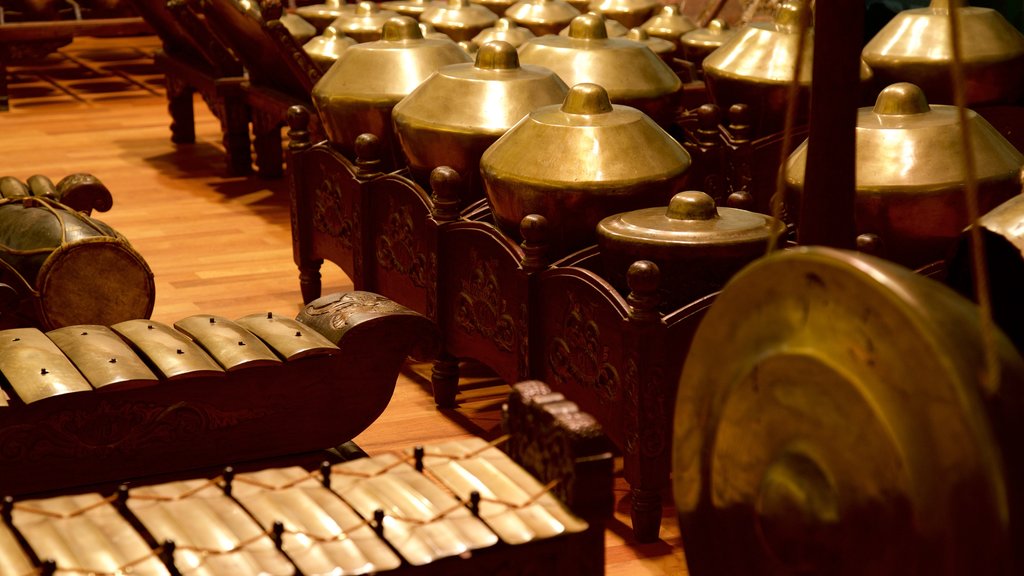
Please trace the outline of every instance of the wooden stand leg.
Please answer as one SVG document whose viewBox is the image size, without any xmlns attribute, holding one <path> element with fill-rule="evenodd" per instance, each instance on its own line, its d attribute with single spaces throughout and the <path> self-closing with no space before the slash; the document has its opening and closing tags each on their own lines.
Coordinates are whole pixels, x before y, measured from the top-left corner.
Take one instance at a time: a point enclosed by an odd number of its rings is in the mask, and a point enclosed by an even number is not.
<svg viewBox="0 0 1024 576">
<path fill-rule="evenodd" d="M 5 55 L 6 48 L 0 46 L 0 112 L 4 112 L 9 110 L 9 91 L 7 75 L 6 54 Z"/>
<path fill-rule="evenodd" d="M 228 175 L 235 176 L 250 174 L 252 170 L 252 156 L 249 133 L 249 115 L 247 106 L 241 101 L 225 101 L 220 118 L 223 137 L 222 143 L 225 149 Z"/>
<path fill-rule="evenodd" d="M 270 118 L 268 114 L 258 113 L 252 110 L 253 133 L 257 172 L 262 178 L 280 178 L 283 174 L 283 158 L 281 128 L 280 123 L 274 118 Z"/>
<path fill-rule="evenodd" d="M 169 75 L 166 78 L 166 95 L 168 102 L 168 110 L 171 117 L 171 141 L 177 144 L 187 144 L 195 142 L 193 95 L 193 89 L 183 82 Z"/>
<path fill-rule="evenodd" d="M 633 525 L 634 535 L 639 542 L 643 543 L 656 541 L 659 537 L 662 506 L 662 497 L 660 491 L 640 488 L 632 488 L 631 493 L 631 518 Z"/>
<path fill-rule="evenodd" d="M 439 408 L 450 408 L 455 407 L 455 400 L 458 391 L 459 373 L 458 359 L 443 351 L 434 362 L 431 378 L 434 400 Z"/>
<path fill-rule="evenodd" d="M 308 303 L 320 297 L 322 290 L 320 269 L 324 260 L 315 260 L 305 261 L 299 264 L 299 273 L 300 289 L 304 303 Z"/>
</svg>

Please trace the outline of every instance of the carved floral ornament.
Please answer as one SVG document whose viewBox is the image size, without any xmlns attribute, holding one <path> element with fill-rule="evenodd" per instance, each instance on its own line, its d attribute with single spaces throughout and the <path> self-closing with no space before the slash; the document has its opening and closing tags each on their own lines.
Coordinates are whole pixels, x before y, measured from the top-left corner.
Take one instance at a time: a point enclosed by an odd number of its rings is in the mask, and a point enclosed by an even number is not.
<svg viewBox="0 0 1024 576">
<path fill-rule="evenodd" d="M 378 263 L 383 269 L 392 270 L 410 278 L 411 282 L 418 287 L 427 287 L 428 262 L 425 252 L 417 247 L 417 230 L 409 206 L 396 208 L 393 199 L 389 204 L 389 215 L 376 242 L 376 255 Z"/>
<path fill-rule="evenodd" d="M 344 246 L 351 247 L 353 232 L 355 227 L 352 218 L 345 218 L 345 212 L 340 199 L 342 195 L 341 186 L 335 179 L 326 178 L 316 188 L 314 192 L 313 215 L 313 224 L 316 230 L 323 233 L 341 240 Z"/>
<path fill-rule="evenodd" d="M 569 293 L 569 300 L 561 327 L 561 335 L 552 339 L 548 352 L 549 369 L 559 383 L 576 382 L 594 389 L 600 402 L 606 404 L 617 399 L 620 388 L 620 378 L 614 366 L 607 361 L 607 349 L 602 343 L 600 329 L 596 321 L 590 318 L 590 311 L 584 308 L 572 293 Z"/>
<path fill-rule="evenodd" d="M 496 259 L 484 259 L 474 250 L 470 256 L 469 269 L 473 271 L 468 279 L 462 279 L 456 304 L 455 321 L 466 332 L 479 334 L 488 338 L 502 351 L 511 352 L 516 350 L 515 344 L 519 336 L 515 321 L 508 307 L 508 303 L 495 272 L 498 266 Z"/>
</svg>

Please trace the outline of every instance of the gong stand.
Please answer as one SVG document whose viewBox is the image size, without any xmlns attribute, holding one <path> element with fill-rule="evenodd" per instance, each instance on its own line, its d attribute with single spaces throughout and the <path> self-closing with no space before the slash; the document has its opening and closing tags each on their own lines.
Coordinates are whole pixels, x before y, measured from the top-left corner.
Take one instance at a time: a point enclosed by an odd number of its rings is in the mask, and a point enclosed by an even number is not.
<svg viewBox="0 0 1024 576">
<path fill-rule="evenodd" d="M 165 76 L 172 143 L 195 143 L 195 129 L 193 95 L 198 92 L 220 123 L 225 154 L 226 171 L 229 176 L 250 174 L 252 162 L 248 124 L 250 117 L 248 106 L 245 102 L 243 87 L 245 80 L 241 63 L 216 39 L 207 25 L 184 7 L 182 2 L 167 2 L 163 0 L 132 0 L 137 11 L 161 39 L 163 48 L 154 53 L 154 60 Z"/>
<path fill-rule="evenodd" d="M 274 178 L 283 176 L 281 131 L 288 107 L 295 105 L 311 106 L 311 90 L 323 73 L 291 35 L 280 20 L 282 9 L 280 2 L 273 0 L 243 4 L 237 0 L 179 0 L 170 4 L 181 23 L 192 23 L 188 29 L 207 42 L 219 43 L 235 55 L 247 72 L 246 80 L 240 85 L 251 123 L 256 167 L 261 177 Z M 310 127 L 320 137 L 319 119 L 315 119 Z M 208 28 L 204 36 L 199 36 L 201 27 Z M 239 124 L 232 123 L 230 129 L 234 130 Z"/>
<path fill-rule="evenodd" d="M 547 221 L 537 214 L 525 217 L 517 239 L 496 228 L 485 199 L 460 210 L 461 177 L 449 168 L 434 169 L 428 190 L 401 172 L 381 174 L 380 145 L 373 135 L 363 135 L 356 141 L 356 160 L 349 160 L 328 142 L 312 143 L 308 131 L 309 111 L 295 107 L 289 115 L 289 162 L 292 181 L 293 254 L 299 269 L 303 298 L 308 301 L 320 295 L 320 266 L 326 258 L 342 268 L 357 288 L 381 293 L 435 321 L 440 331 L 442 350 L 431 375 L 435 400 L 442 408 L 456 403 L 460 358 L 471 358 L 485 364 L 508 383 L 530 378 L 541 379 L 594 416 L 623 455 L 626 480 L 630 482 L 634 531 L 639 541 L 656 541 L 669 476 L 671 419 L 675 382 L 691 336 L 714 298 L 712 294 L 676 308 L 667 308 L 659 291 L 660 272 L 649 262 L 635 264 L 628 273 L 629 293 L 620 293 L 603 277 L 601 256 L 595 245 L 555 261 L 546 256 Z"/>
</svg>

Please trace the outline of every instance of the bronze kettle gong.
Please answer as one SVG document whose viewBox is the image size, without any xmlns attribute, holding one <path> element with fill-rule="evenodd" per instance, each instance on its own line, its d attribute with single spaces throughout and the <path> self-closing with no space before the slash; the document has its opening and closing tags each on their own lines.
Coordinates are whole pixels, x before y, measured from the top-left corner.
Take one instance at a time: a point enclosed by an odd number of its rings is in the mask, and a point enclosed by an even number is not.
<svg viewBox="0 0 1024 576">
<path fill-rule="evenodd" d="M 562 104 L 542 107 L 523 119 L 484 152 L 480 165 L 486 193 L 497 224 L 508 234 L 518 238 L 520 221 L 526 216 L 534 213 L 544 216 L 549 223 L 549 256 L 556 257 L 594 243 L 596 224 L 606 216 L 635 209 L 666 204 L 671 196 L 682 187 L 691 159 L 685 149 L 647 116 L 635 108 L 612 104 L 606 91 L 597 84 L 573 85 Z"/>
<path fill-rule="evenodd" d="M 964 196 L 966 176 L 957 109 L 947 105 L 929 105 L 921 89 L 910 83 L 897 83 L 880 92 L 874 108 L 861 108 L 858 112 L 856 133 L 855 210 L 856 229 L 872 245 L 881 245 L 878 254 L 911 267 L 917 267 L 943 259 L 968 222 Z M 971 143 L 974 153 L 981 214 L 1020 193 L 1020 175 L 1024 157 L 981 116 L 968 110 Z M 792 153 L 786 167 L 786 185 L 793 192 L 788 204 L 795 208 L 803 187 L 807 146 L 805 141 Z"/>
<path fill-rule="evenodd" d="M 413 175 L 426 182 L 431 171 L 438 166 L 449 166 L 461 174 L 466 185 L 467 196 L 461 199 L 464 205 L 484 196 L 479 173 L 479 160 L 484 151 L 509 129 L 533 110 L 564 101 L 568 88 L 554 72 L 538 66 L 520 66 L 516 49 L 507 42 L 485 43 L 477 53 L 475 63 L 455 64 L 441 68 L 394 107 L 393 117 L 399 141 Z"/>
</svg>

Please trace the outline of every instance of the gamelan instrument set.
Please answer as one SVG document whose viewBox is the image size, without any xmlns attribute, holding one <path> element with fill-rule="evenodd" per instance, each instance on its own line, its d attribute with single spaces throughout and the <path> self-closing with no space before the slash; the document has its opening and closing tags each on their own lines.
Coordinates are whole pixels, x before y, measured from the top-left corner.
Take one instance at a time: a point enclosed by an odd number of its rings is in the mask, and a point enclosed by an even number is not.
<svg viewBox="0 0 1024 576">
<path fill-rule="evenodd" d="M 1024 566 L 1024 361 L 1020 356 L 1024 249 L 1022 182 L 1024 35 L 995 10 L 943 0 L 902 12 L 865 44 L 861 4 L 793 0 L 744 2 L 729 27 L 725 1 L 708 2 L 701 14 L 647 0 L 602 0 L 580 7 L 561 0 L 525 0 L 511 5 L 403 0 L 349 6 L 335 0 L 285 13 L 277 2 L 187 0 L 163 6 L 187 28 L 172 33 L 165 13 L 158 29 L 169 48 L 184 31 L 221 41 L 250 77 L 208 101 L 222 120 L 231 171 L 251 168 L 238 154 L 239 118 L 252 122 L 261 173 L 280 172 L 281 128 L 287 122 L 292 239 L 305 308 L 296 321 L 269 316 L 185 318 L 170 328 L 142 318 L 47 324 L 50 315 L 37 304 L 36 326 L 0 332 L 4 401 L 0 406 L 0 467 L 24 472 L 0 477 L 0 490 L 9 493 L 0 527 L 0 567 L 7 573 L 341 573 L 534 574 L 603 572 L 602 519 L 609 511 L 611 444 L 621 456 L 635 538 L 657 541 L 666 494 L 671 490 L 692 574 L 1019 574 Z M 455 405 L 461 359 L 476 359 L 515 387 L 507 409 L 509 458 L 482 440 L 448 442 L 394 454 L 282 463 L 281 456 L 343 444 L 371 423 L 387 406 L 400 363 L 410 354 L 434 359 L 431 381 L 438 406 Z M 26 266 L 23 256 L 69 251 L 78 230 L 105 231 L 34 192 L 41 186 L 0 181 L 0 214 L 31 210 L 50 223 L 49 237 L 22 246 L 5 236 L 5 291 L 42 302 L 50 264 Z M 176 65 L 168 96 L 178 138 L 191 113 L 191 91 L 212 82 Z M 360 292 L 319 298 L 322 261 L 337 263 Z M 292 16 L 304 16 L 321 36 L 307 39 Z M 53 495 L 86 483 L 99 493 Z M 240 93 L 249 108 L 227 106 Z"/>
</svg>

